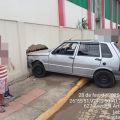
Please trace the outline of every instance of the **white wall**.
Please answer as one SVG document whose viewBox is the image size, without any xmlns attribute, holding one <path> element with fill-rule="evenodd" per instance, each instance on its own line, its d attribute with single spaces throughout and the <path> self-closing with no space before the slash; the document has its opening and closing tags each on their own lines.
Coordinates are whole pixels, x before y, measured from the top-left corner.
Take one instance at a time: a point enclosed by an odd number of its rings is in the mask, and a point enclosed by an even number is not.
<svg viewBox="0 0 120 120">
<path fill-rule="evenodd" d="M 63 28 L 61 29 L 60 30 L 60 34 L 59 32 L 60 36 L 60 42 L 63 42 L 65 40 L 70 40 L 68 39 L 75 40 L 79 40 L 79 39 L 83 40 L 90 39 L 88 40 L 93 39 L 95 38 L 94 33 L 93 31 L 87 30 L 81 30 L 73 28 L 72 29 L 70 28 Z"/>
<path fill-rule="evenodd" d="M 16 76 L 17 77 L 18 77 L 22 75 L 21 70 L 21 65 L 20 54 L 19 43 L 19 39 L 17 26 L 16 22 L 12 22 L 0 21 L 0 33 L 2 41 L 3 42 L 8 43 L 9 45 L 9 52 L 10 50 L 9 55 L 11 56 L 9 56 L 12 62 L 15 66 L 15 71 L 11 71 L 11 74 L 13 77 L 14 80 Z"/>
<path fill-rule="evenodd" d="M 105 29 L 110 29 L 110 20 L 106 19 L 105 20 Z M 116 29 L 116 23 L 114 22 L 112 22 L 113 29 Z"/>
<path fill-rule="evenodd" d="M 4 42 L 8 43 L 9 51 L 9 56 L 11 60 L 11 61 L 15 67 L 15 70 L 10 69 L 9 76 L 10 81 L 13 80 L 20 78 L 20 77 L 28 75 L 27 64 L 26 50 L 30 45 L 39 43 L 47 45 L 50 48 L 54 48 L 63 41 L 69 39 L 69 38 L 76 39 L 93 39 L 94 37 L 94 32 L 92 31 L 83 31 L 75 29 L 67 28 L 62 28 L 51 26 L 43 25 L 33 24 L 18 22 L 10 21 L 0 20 L 0 33 L 2 40 L 2 42 Z"/>
<path fill-rule="evenodd" d="M 11 60 L 11 61 L 15 67 L 15 70 L 10 69 L 9 76 L 10 81 L 13 80 L 20 78 L 22 76 L 26 76 L 28 73 L 27 67 L 27 63 L 26 50 L 30 45 L 39 43 L 47 45 L 49 48 L 53 48 L 63 41 L 71 38 L 74 39 L 87 39 L 87 35 L 90 38 L 94 38 L 94 32 L 92 31 L 82 31 L 77 29 L 67 28 L 60 28 L 58 27 L 59 23 L 58 8 L 58 0 L 0 0 L 0 35 L 2 39 L 2 42 L 4 42 L 8 43 L 9 51 L 9 56 Z M 73 5 L 73 7 L 70 6 L 70 2 L 66 1 L 65 4 L 67 4 L 67 7 L 65 7 L 66 17 L 66 26 L 70 27 L 74 27 L 78 21 L 78 19 L 80 19 L 83 17 L 87 17 L 87 10 L 84 9 Z M 70 13 L 74 13 L 74 17 L 70 15 L 72 14 Z"/>
<path fill-rule="evenodd" d="M 26 50 L 31 44 L 35 43 L 33 44 L 40 44 L 38 43 L 44 44 L 51 48 L 56 47 L 54 46 L 58 45 L 59 39 L 59 29 L 58 27 L 50 26 L 41 25 L 31 24 L 26 23 L 25 25 L 24 23 L 24 27 L 23 25 L 25 31 L 23 32 L 25 32 L 26 42 Z"/>
<path fill-rule="evenodd" d="M 56 0 L 0 0 L 0 19 L 11 20 L 19 21 L 24 22 L 36 23 L 41 24 L 54 25 L 58 25 L 58 1 Z"/>
<path fill-rule="evenodd" d="M 106 19 L 105 20 L 105 29 L 110 29 L 110 20 Z"/>
<path fill-rule="evenodd" d="M 77 26 L 79 21 L 82 22 L 82 18 L 88 19 L 87 18 L 87 10 L 86 9 L 79 6 L 73 3 L 66 0 L 65 1 L 65 26 L 68 27 L 76 28 L 76 26 Z"/>
<path fill-rule="evenodd" d="M 95 13 L 92 12 L 91 16 L 92 16 L 91 20 L 92 24 L 92 30 L 95 30 Z"/>
<path fill-rule="evenodd" d="M 69 1 L 65 0 L 65 26 L 67 27 L 76 28 L 76 27 L 80 21 L 81 24 L 82 22 L 82 18 L 85 18 L 85 20 L 88 20 L 87 9 L 86 9 L 75 4 Z M 95 20 L 95 15 L 92 11 L 91 15 L 92 19 L 91 17 L 92 21 L 92 30 L 96 29 L 95 28 L 95 23 L 94 18 Z"/>
<path fill-rule="evenodd" d="M 116 29 L 116 23 L 113 22 L 112 25 L 113 23 L 113 29 Z"/>
</svg>

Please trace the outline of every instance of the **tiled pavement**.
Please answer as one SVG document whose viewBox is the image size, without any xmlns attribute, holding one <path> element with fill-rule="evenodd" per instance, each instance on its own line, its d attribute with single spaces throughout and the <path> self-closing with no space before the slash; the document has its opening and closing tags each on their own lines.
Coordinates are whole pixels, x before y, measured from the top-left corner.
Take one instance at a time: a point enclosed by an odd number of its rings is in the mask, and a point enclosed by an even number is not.
<svg viewBox="0 0 120 120">
<path fill-rule="evenodd" d="M 45 93 L 45 91 L 41 89 L 37 88 L 34 89 L 26 94 L 9 103 L 9 104 L 6 108 L 6 112 L 4 113 L 0 113 L 0 119 L 4 118 L 4 117 L 8 116 L 13 113 L 23 108 L 24 107 L 26 106 L 24 105 L 28 105 L 28 104 L 36 99 Z"/>
<path fill-rule="evenodd" d="M 68 75 L 58 74 L 53 73 L 49 73 L 46 77 L 42 78 L 36 78 L 32 76 L 31 77 L 19 82 L 15 83 L 9 87 L 12 94 L 14 96 L 12 99 L 8 99 L 5 101 L 9 102 L 9 106 L 7 107 L 6 108 L 6 112 L 1 114 L 0 115 L 0 120 L 34 120 L 41 114 L 49 108 L 61 98 L 70 90 L 72 86 L 74 86 L 77 81 L 78 79 L 79 81 L 79 77 L 72 76 Z"/>
</svg>

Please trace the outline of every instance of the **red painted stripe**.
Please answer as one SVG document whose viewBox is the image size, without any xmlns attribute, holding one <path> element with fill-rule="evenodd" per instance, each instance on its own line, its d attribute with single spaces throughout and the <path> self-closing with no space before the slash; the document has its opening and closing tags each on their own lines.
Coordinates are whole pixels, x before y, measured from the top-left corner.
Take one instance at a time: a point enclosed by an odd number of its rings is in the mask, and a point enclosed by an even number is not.
<svg viewBox="0 0 120 120">
<path fill-rule="evenodd" d="M 91 0 L 88 0 L 88 29 L 91 29 L 92 28 L 91 15 Z"/>
<path fill-rule="evenodd" d="M 116 0 L 116 29 L 118 29 L 118 0 Z"/>
<path fill-rule="evenodd" d="M 7 72 L 0 74 L 0 77 L 8 74 L 7 73 Z"/>
<path fill-rule="evenodd" d="M 2 68 L 1 67 L 0 72 L 6 70 L 6 68 Z"/>
<path fill-rule="evenodd" d="M 6 78 L 8 74 L 7 75 L 7 70 L 5 66 L 0 66 L 0 79 L 2 79 Z"/>
<path fill-rule="evenodd" d="M 7 74 L 7 71 L 3 71 L 5 72 L 0 73 L 0 75 Z"/>
<path fill-rule="evenodd" d="M 102 29 L 106 28 L 105 27 L 105 14 L 104 11 L 105 13 L 105 8 L 104 7 L 105 3 L 104 2 L 106 1 L 102 0 Z"/>
<path fill-rule="evenodd" d="M 0 79 L 6 78 L 7 76 L 7 74 L 3 76 L 0 76 Z"/>
<path fill-rule="evenodd" d="M 0 70 L 2 68 L 5 68 L 5 66 L 0 66 Z"/>
<path fill-rule="evenodd" d="M 0 77 L 0 81 L 7 79 L 8 79 L 8 78 L 7 74 L 6 76 Z"/>
<path fill-rule="evenodd" d="M 0 73 L 7 71 L 6 67 L 5 69 L 0 70 Z"/>
<path fill-rule="evenodd" d="M 112 24 L 113 26 L 112 21 L 112 0 L 110 0 L 110 28 L 113 29 L 113 27 Z"/>
<path fill-rule="evenodd" d="M 65 22 L 64 9 L 64 0 L 58 0 L 58 5 L 59 17 L 59 26 L 65 26 Z"/>
</svg>

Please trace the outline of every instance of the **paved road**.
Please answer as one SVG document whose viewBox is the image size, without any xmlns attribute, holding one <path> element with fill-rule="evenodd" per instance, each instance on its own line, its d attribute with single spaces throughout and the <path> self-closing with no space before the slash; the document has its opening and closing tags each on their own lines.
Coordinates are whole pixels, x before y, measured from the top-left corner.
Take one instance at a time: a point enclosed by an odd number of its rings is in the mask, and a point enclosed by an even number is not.
<svg viewBox="0 0 120 120">
<path fill-rule="evenodd" d="M 116 86 L 115 86 L 112 88 L 102 89 L 104 88 L 98 88 L 97 85 L 96 87 L 92 81 L 90 83 L 85 86 L 85 87 L 80 90 L 77 91 L 69 100 L 64 106 L 62 109 L 52 116 L 49 120 L 120 120 L 120 81 L 117 81 Z"/>
</svg>

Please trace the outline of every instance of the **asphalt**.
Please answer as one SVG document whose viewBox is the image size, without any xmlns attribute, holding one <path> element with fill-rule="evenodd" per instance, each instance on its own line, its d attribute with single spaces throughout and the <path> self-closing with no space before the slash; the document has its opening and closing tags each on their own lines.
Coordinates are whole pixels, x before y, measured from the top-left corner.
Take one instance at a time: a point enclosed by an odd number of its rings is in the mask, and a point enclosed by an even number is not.
<svg viewBox="0 0 120 120">
<path fill-rule="evenodd" d="M 9 87 L 11 92 L 14 96 L 14 97 L 5 101 L 9 103 L 9 106 L 6 107 L 6 113 L 2 114 L 0 114 L 0 120 L 35 120 L 38 116 L 44 112 L 54 104 L 68 92 L 76 83 L 79 79 L 79 77 L 72 76 L 68 75 L 58 74 L 53 73 L 49 73 L 46 77 L 42 78 L 36 78 L 32 76 L 31 77 L 21 81 L 17 82 Z M 35 91 L 37 92 L 39 93 L 35 93 Z"/>
<path fill-rule="evenodd" d="M 58 112 L 52 116 L 49 120 L 120 120 L 120 81 L 117 81 L 115 86 L 111 88 L 100 88 L 95 85 L 93 81 L 91 81 L 82 89 L 78 90 Z"/>
</svg>

